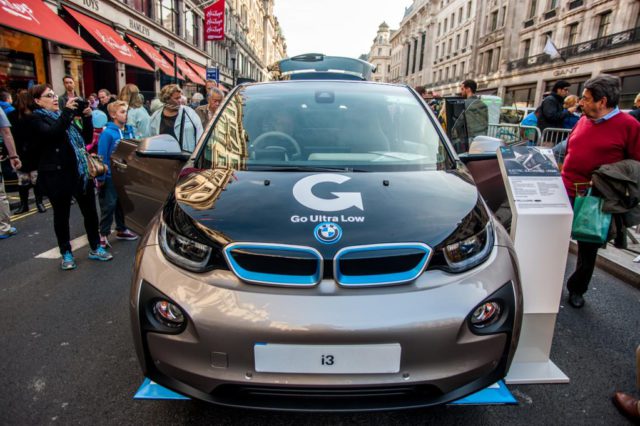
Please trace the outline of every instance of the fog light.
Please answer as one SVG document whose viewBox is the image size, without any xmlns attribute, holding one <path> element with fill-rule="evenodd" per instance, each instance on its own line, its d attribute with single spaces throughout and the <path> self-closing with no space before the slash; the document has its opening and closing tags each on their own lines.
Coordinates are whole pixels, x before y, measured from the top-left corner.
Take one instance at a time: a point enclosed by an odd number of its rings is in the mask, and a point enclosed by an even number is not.
<svg viewBox="0 0 640 426">
<path fill-rule="evenodd" d="M 184 322 L 184 316 L 182 312 L 179 307 L 165 300 L 159 300 L 154 303 L 153 308 L 153 313 L 157 320 L 167 327 L 176 328 L 180 327 Z"/>
<path fill-rule="evenodd" d="M 501 310 L 500 304 L 496 302 L 487 302 L 477 307 L 473 313 L 470 320 L 472 325 L 477 328 L 483 328 L 492 324 L 499 318 Z"/>
</svg>

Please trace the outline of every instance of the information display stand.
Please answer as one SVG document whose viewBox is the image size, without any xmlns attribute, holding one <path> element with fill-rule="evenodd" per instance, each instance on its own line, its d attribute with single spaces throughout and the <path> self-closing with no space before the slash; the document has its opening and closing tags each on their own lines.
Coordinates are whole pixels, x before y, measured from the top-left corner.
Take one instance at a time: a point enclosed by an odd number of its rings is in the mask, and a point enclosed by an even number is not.
<svg viewBox="0 0 640 426">
<path fill-rule="evenodd" d="M 569 245 L 573 212 L 551 149 L 525 146 L 499 147 L 498 158 L 512 212 L 511 236 L 518 257 L 523 295 L 523 322 L 517 351 L 505 381 L 509 384 L 554 383 L 568 383 L 569 379 L 549 358 L 554 329 L 562 291 Z"/>
</svg>

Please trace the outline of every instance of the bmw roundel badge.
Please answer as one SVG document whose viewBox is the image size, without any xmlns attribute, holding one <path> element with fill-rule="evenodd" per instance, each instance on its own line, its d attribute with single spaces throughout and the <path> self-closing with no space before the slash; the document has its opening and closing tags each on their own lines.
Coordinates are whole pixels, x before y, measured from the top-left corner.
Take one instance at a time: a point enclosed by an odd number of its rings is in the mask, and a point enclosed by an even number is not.
<svg viewBox="0 0 640 426">
<path fill-rule="evenodd" d="M 314 235 L 316 239 L 320 242 L 324 244 L 331 244 L 335 243 L 341 239 L 342 235 L 342 231 L 341 227 L 337 224 L 332 222 L 323 222 L 316 226 L 314 230 Z"/>
</svg>

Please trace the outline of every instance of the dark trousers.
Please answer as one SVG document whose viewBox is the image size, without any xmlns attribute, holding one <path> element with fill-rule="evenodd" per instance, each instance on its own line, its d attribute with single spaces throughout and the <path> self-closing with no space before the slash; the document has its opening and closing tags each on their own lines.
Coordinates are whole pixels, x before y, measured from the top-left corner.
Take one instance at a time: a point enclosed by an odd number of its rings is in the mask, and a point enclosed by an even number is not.
<svg viewBox="0 0 640 426">
<path fill-rule="evenodd" d="M 575 272 L 571 275 L 567 281 L 567 287 L 570 293 L 583 294 L 587 291 L 589 283 L 593 274 L 596 262 L 598 250 L 603 244 L 583 242 L 577 241 L 578 249 L 577 262 Z"/>
<path fill-rule="evenodd" d="M 53 208 L 54 224 L 54 229 L 61 254 L 71 250 L 69 225 L 71 202 L 72 197 L 75 199 L 84 219 L 84 226 L 91 249 L 94 250 L 98 247 L 99 242 L 98 221 L 98 217 L 95 200 L 95 195 L 93 182 L 89 181 L 86 189 L 82 189 L 81 184 L 72 194 L 65 191 L 59 191 L 55 194 L 49 195 L 49 200 Z"/>
<path fill-rule="evenodd" d="M 116 230 L 121 231 L 127 230 L 126 229 L 124 214 L 117 195 L 112 179 L 108 176 L 104 181 L 99 193 L 99 201 L 101 213 L 100 224 L 100 234 L 104 236 L 109 235 L 115 214 Z"/>
</svg>

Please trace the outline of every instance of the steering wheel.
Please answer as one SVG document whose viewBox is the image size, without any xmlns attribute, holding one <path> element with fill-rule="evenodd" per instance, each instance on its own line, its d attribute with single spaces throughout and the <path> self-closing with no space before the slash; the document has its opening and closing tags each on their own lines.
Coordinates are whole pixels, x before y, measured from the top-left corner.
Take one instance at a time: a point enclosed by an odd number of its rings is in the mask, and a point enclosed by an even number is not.
<svg viewBox="0 0 640 426">
<path fill-rule="evenodd" d="M 265 145 L 264 149 L 283 148 L 288 151 L 290 151 L 286 148 L 292 148 L 292 155 L 301 155 L 301 148 L 298 142 L 291 136 L 285 133 L 278 131 L 269 131 L 262 134 L 255 139 L 252 144 L 254 149 L 260 149 L 261 145 Z M 269 142 L 269 138 L 277 140 Z M 287 142 L 284 144 L 289 146 L 283 146 L 282 142 Z"/>
</svg>

